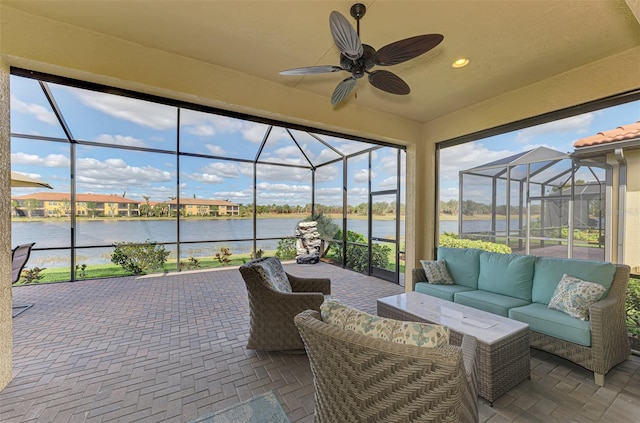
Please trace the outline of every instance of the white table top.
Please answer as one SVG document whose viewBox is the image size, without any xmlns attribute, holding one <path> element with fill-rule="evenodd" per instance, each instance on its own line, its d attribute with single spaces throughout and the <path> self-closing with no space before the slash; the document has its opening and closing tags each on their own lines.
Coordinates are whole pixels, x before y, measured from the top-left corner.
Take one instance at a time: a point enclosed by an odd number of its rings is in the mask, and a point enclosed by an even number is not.
<svg viewBox="0 0 640 423">
<path fill-rule="evenodd" d="M 457 332 L 474 336 L 481 342 L 488 344 L 492 344 L 501 340 L 515 332 L 528 328 L 527 324 L 473 308 L 413 291 L 412 292 L 381 298 L 378 301 L 409 313 L 415 316 L 433 323 L 444 325 Z"/>
</svg>

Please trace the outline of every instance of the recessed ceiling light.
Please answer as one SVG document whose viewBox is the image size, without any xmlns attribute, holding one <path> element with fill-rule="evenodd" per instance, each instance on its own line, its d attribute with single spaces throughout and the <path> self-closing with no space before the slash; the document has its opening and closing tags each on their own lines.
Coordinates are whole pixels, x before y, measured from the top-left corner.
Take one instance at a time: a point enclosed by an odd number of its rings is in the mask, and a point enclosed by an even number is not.
<svg viewBox="0 0 640 423">
<path fill-rule="evenodd" d="M 457 68 L 461 68 L 469 64 L 469 59 L 465 58 L 461 58 L 456 60 L 455 60 L 452 65 L 452 67 Z"/>
</svg>

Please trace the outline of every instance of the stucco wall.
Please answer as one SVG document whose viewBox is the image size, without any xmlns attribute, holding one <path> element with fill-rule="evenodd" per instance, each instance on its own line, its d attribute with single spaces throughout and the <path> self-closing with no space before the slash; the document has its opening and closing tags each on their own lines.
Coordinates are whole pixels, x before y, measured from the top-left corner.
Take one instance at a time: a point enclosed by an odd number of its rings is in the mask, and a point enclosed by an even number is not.
<svg viewBox="0 0 640 423">
<path fill-rule="evenodd" d="M 10 201 L 6 200 L 10 197 L 10 143 L 9 82 L 9 68 L 0 56 L 0 153 L 0 200 L 0 256 L 0 390 L 4 388 L 10 381 L 12 377 L 12 321 L 11 312 L 12 301 L 11 278 L 11 236 Z"/>
<path fill-rule="evenodd" d="M 627 191 L 625 217 L 626 220 L 625 225 L 626 227 L 624 239 L 624 262 L 630 266 L 633 273 L 640 274 L 640 176 L 640 150 L 628 150 L 624 152 L 627 163 L 628 174 L 627 185 Z"/>
</svg>

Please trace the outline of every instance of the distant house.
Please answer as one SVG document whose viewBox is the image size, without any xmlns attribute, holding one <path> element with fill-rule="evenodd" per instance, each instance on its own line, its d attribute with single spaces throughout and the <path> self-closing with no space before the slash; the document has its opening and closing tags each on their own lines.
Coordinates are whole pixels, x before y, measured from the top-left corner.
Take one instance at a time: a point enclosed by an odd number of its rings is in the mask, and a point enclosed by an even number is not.
<svg viewBox="0 0 640 423">
<path fill-rule="evenodd" d="M 632 273 L 640 274 L 640 237 L 637 232 L 640 226 L 640 161 L 640 121 L 577 140 L 574 144 L 575 151 L 572 155 L 578 160 L 599 160 L 603 158 L 607 169 L 606 222 L 608 245 L 613 247 L 607 259 L 613 261 L 630 265 Z"/>
<path fill-rule="evenodd" d="M 70 216 L 71 212 L 70 193 L 39 192 L 25 195 L 12 197 L 14 215 L 37 217 L 55 217 Z M 75 212 L 77 216 L 82 216 L 97 217 L 104 216 L 108 217 L 117 216 L 137 216 L 139 203 L 140 202 L 116 195 L 90 194 L 76 194 L 76 207 Z"/>
<path fill-rule="evenodd" d="M 179 202 L 179 210 L 183 216 L 239 216 L 239 205 L 225 200 L 205 199 L 181 198 Z M 171 200 L 167 202 L 170 212 L 174 211 L 178 209 L 178 200 Z"/>
</svg>

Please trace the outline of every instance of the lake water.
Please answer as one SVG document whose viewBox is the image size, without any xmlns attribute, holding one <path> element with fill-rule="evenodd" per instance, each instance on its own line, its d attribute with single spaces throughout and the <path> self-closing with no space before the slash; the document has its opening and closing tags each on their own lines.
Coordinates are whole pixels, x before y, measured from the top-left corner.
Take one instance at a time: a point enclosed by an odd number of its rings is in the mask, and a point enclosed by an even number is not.
<svg viewBox="0 0 640 423">
<path fill-rule="evenodd" d="M 114 241 L 144 242 L 148 240 L 170 243 L 176 242 L 178 229 L 175 220 L 148 220 L 106 219 L 104 220 L 78 220 L 76 230 L 76 243 L 77 247 L 104 246 L 100 248 L 78 248 L 76 263 L 92 264 L 109 263 Z M 253 248 L 253 221 L 249 219 L 213 219 L 209 220 L 185 220 L 180 222 L 180 241 L 190 243 L 181 245 L 181 257 L 205 255 L 212 255 L 222 247 L 229 247 L 234 254 L 249 253 Z M 36 241 L 36 248 L 69 248 L 70 242 L 69 221 L 51 220 L 34 221 L 12 221 L 12 246 Z M 266 218 L 257 220 L 256 238 L 277 238 L 293 236 L 299 218 Z M 33 251 L 29 263 L 30 267 L 49 267 L 70 266 L 69 250 Z M 386 220 L 377 220 L 373 222 L 374 236 L 393 238 L 395 231 L 395 222 Z M 348 219 L 348 229 L 366 235 L 368 230 L 366 220 Z M 458 233 L 457 221 L 440 221 L 440 231 Z M 273 250 L 277 248 L 278 240 L 263 240 L 257 242 L 258 249 Z M 490 221 L 478 221 L 476 230 L 488 230 Z M 175 245 L 167 247 L 175 258 Z M 401 239 L 404 239 L 404 226 L 401 224 Z"/>
</svg>

